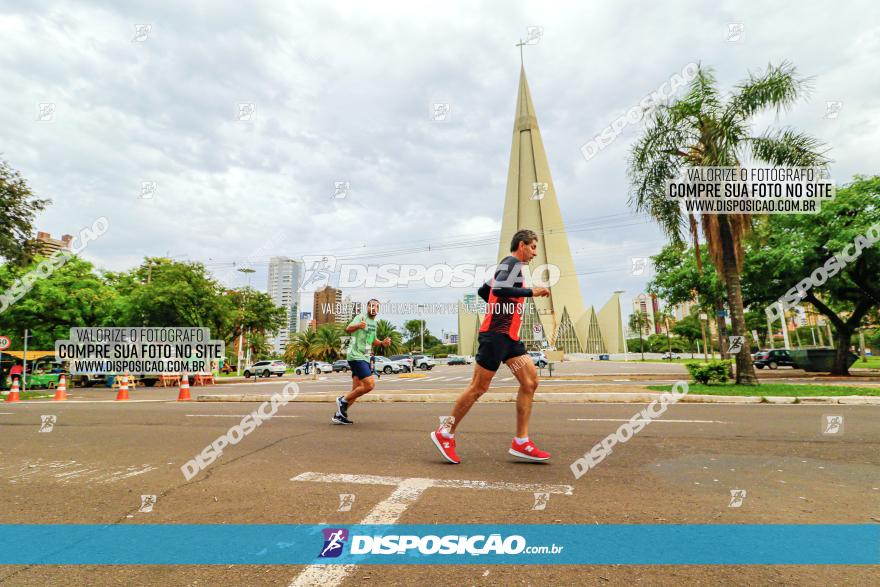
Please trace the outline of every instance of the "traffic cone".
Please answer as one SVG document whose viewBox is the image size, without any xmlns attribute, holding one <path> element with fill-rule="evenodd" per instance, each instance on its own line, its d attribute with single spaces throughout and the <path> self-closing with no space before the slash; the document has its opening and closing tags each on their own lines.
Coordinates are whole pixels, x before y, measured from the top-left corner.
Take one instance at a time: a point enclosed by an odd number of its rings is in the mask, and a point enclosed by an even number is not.
<svg viewBox="0 0 880 587">
<path fill-rule="evenodd" d="M 177 401 L 191 401 L 190 393 L 190 389 L 188 381 L 188 375 L 184 372 L 181 377 L 180 384 L 179 396 Z"/>
<path fill-rule="evenodd" d="M 128 379 L 126 375 L 122 375 L 120 381 L 119 389 L 117 394 L 116 401 L 125 401 L 129 400 L 128 385 Z"/>
<path fill-rule="evenodd" d="M 6 403 L 13 402 L 20 402 L 20 394 L 19 389 L 18 378 L 14 378 L 11 389 L 6 399 Z"/>
<path fill-rule="evenodd" d="M 54 398 L 54 401 L 63 401 L 68 399 L 66 392 L 66 380 L 64 375 L 60 375 Z"/>
</svg>

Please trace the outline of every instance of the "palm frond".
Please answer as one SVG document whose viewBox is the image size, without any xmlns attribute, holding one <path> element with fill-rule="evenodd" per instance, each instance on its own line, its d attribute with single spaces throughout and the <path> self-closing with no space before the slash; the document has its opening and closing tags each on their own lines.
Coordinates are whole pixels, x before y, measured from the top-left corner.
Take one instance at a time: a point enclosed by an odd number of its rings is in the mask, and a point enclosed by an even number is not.
<svg viewBox="0 0 880 587">
<path fill-rule="evenodd" d="M 746 142 L 755 158 L 779 166 L 812 166 L 823 167 L 832 161 L 826 156 L 829 150 L 825 144 L 812 136 L 789 129 L 781 129 L 774 131 L 769 131 L 758 137 L 748 138 Z"/>
<path fill-rule="evenodd" d="M 811 85 L 811 78 L 796 78 L 796 68 L 790 62 L 784 61 L 778 65 L 768 64 L 767 69 L 763 72 L 749 74 L 749 78 L 737 85 L 725 111 L 724 120 L 746 120 L 761 110 L 768 108 L 775 108 L 777 112 L 790 108 L 800 98 L 808 95 Z"/>
</svg>

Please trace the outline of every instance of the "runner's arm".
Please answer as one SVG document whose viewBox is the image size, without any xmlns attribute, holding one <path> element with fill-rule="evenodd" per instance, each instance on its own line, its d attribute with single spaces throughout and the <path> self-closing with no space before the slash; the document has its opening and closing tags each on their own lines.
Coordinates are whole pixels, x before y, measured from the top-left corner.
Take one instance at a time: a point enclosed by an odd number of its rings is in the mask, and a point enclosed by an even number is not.
<svg viewBox="0 0 880 587">
<path fill-rule="evenodd" d="M 346 328 L 345 331 L 347 334 L 351 334 L 362 327 L 360 325 L 362 321 L 365 321 L 362 315 L 357 315 L 350 323 Z"/>
<path fill-rule="evenodd" d="M 503 263 L 497 268 L 493 281 L 493 285 L 490 292 L 498 298 L 532 297 L 533 293 L 531 288 L 519 287 L 515 287 L 507 284 L 515 283 L 517 276 L 513 272 L 519 272 L 519 265 L 514 265 L 511 267 L 507 264 Z M 506 284 L 499 287 L 498 283 Z M 485 299 L 488 301 L 488 295 Z"/>
</svg>

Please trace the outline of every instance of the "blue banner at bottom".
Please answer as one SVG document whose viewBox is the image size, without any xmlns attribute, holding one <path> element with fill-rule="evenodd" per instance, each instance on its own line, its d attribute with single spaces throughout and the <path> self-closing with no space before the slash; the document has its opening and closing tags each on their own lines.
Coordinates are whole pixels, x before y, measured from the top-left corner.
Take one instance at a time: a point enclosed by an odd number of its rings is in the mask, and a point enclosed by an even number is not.
<svg viewBox="0 0 880 587">
<path fill-rule="evenodd" d="M 880 525 L 425 525 L 86 525 L 46 525 L 0 525 L 0 565 L 194 565 L 411 564 L 672 565 L 880 565 Z"/>
</svg>

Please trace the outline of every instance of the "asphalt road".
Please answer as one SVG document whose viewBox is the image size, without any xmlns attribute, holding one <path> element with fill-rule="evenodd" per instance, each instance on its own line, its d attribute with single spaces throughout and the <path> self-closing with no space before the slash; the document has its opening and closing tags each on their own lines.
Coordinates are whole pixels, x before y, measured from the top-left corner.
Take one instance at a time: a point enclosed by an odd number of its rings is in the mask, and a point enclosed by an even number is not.
<svg viewBox="0 0 880 587">
<path fill-rule="evenodd" d="M 458 431 L 460 466 L 444 465 L 427 437 L 450 404 L 366 403 L 352 407 L 353 427 L 331 426 L 329 404 L 291 403 L 192 480 L 186 481 L 179 467 L 256 406 L 242 403 L 113 402 L 0 404 L 0 523 L 211 523 L 359 523 L 394 490 L 393 486 L 357 483 L 368 475 L 546 485 L 572 485 L 572 495 L 553 494 L 544 510 L 535 510 L 532 492 L 478 490 L 456 486 L 428 489 L 402 511 L 397 523 L 868 523 L 880 523 L 880 406 L 678 404 L 613 453 L 595 469 L 576 481 L 569 464 L 640 409 L 638 404 L 539 404 L 533 414 L 532 439 L 555 456 L 547 465 L 516 462 L 506 453 L 513 430 L 513 404 L 479 404 Z M 354 567 L 338 585 L 631 585 L 808 584 L 865 585 L 876 581 L 878 567 L 733 566 L 531 566 Z M 0 567 L 0 583 L 12 585 L 80 584 L 101 585 L 285 585 L 314 576 L 302 566 L 144 566 L 110 567 Z M 845 417 L 842 434 L 822 435 L 821 420 L 829 412 Z M 158 496 L 153 512 L 139 512 L 141 494 Z M 747 490 L 742 507 L 730 508 L 730 489 Z M 39 433 L 42 414 L 58 417 L 52 432 Z M 351 511 L 339 512 L 340 494 L 356 495 Z M 3 548 L 48 548 L 52 545 L 4 545 Z M 320 475 L 350 475 L 334 480 Z"/>
<path fill-rule="evenodd" d="M 682 364 L 609 362 L 601 361 L 565 362 L 549 379 L 545 370 L 541 385 L 546 389 L 592 392 L 621 391 L 643 391 L 643 386 L 670 384 L 688 377 Z M 351 376 L 346 373 L 323 374 L 316 380 L 292 376 L 226 381 L 218 385 L 191 388 L 192 397 L 205 393 L 215 395 L 253 393 L 274 393 L 281 390 L 287 382 L 295 379 L 303 396 L 314 395 L 339 394 L 351 388 Z M 470 381 L 473 371 L 472 365 L 452 366 L 441 365 L 427 372 L 418 371 L 415 378 L 402 377 L 396 374 L 382 375 L 377 382 L 376 393 L 401 392 L 414 393 L 440 391 L 451 393 L 463 390 Z M 758 377 L 764 382 L 797 382 L 807 384 L 880 386 L 880 373 L 858 372 L 858 377 L 844 378 L 831 378 L 792 369 L 780 369 L 776 371 L 760 371 Z M 129 391 L 132 400 L 172 400 L 178 397 L 178 387 L 139 387 Z M 72 400 L 113 400 L 117 394 L 115 390 L 95 388 L 73 388 L 69 393 Z M 493 380 L 490 391 L 514 392 L 519 385 L 510 372 L 502 367 Z"/>
</svg>

